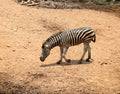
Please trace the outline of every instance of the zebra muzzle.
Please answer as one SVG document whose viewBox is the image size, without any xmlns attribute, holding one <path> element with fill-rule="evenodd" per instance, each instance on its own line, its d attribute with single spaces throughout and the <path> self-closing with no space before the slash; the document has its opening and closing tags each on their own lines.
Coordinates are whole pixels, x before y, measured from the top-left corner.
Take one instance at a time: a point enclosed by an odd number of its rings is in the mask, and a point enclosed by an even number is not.
<svg viewBox="0 0 120 94">
<path fill-rule="evenodd" d="M 42 57 L 40 57 L 40 61 L 44 62 L 42 61 L 46 60 Z"/>
</svg>

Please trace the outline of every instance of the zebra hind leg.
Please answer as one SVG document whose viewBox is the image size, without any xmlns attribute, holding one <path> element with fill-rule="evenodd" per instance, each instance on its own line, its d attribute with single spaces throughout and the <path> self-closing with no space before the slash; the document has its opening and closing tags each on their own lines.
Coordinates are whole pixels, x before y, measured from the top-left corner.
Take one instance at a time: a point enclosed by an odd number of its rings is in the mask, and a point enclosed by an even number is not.
<svg viewBox="0 0 120 94">
<path fill-rule="evenodd" d="M 78 64 L 82 64 L 83 60 L 83 59 L 85 55 L 88 50 L 89 46 L 89 44 L 84 44 L 84 51 L 82 56 L 78 63 Z"/>
<path fill-rule="evenodd" d="M 87 57 L 86 62 L 91 62 L 92 61 L 91 56 L 91 48 L 89 44 L 88 45 L 88 59 Z"/>
</svg>

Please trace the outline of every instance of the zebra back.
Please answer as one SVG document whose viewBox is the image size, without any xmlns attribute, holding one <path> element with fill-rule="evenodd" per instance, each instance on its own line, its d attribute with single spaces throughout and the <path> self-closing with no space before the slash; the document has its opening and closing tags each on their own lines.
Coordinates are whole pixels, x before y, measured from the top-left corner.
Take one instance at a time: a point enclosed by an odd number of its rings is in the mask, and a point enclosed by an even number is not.
<svg viewBox="0 0 120 94">
<path fill-rule="evenodd" d="M 84 28 L 73 29 L 62 33 L 63 38 L 62 39 L 63 46 L 64 45 L 72 46 L 77 45 L 81 43 L 88 43 L 92 41 L 95 42 L 95 35 L 94 30 L 88 27 L 82 27 Z"/>
<path fill-rule="evenodd" d="M 54 34 L 47 39 L 43 44 L 43 46 L 47 44 L 50 49 L 56 46 L 72 46 L 77 45 L 81 43 L 90 43 L 91 41 L 95 42 L 96 40 L 96 36 L 93 29 L 92 29 L 88 27 L 84 27 L 82 28 L 74 29 L 63 32 L 59 32 L 55 34 Z"/>
</svg>

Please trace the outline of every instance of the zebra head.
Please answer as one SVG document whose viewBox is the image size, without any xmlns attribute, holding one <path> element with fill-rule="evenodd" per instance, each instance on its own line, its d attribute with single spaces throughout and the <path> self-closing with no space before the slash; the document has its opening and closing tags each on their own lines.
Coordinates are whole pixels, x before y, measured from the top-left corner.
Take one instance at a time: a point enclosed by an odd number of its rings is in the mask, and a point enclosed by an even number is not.
<svg viewBox="0 0 120 94">
<path fill-rule="evenodd" d="M 40 59 L 42 62 L 49 56 L 50 52 L 49 46 L 47 44 L 43 44 L 42 47 L 42 53 L 40 57 Z"/>
</svg>

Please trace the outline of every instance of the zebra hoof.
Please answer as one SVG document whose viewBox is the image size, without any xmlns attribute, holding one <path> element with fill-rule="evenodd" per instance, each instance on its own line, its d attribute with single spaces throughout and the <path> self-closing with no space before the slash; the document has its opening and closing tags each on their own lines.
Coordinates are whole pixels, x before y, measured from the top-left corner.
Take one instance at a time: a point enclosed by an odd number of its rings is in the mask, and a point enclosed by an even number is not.
<svg viewBox="0 0 120 94">
<path fill-rule="evenodd" d="M 59 62 L 58 60 L 56 64 L 61 64 L 61 60 Z"/>
<path fill-rule="evenodd" d="M 69 59 L 67 59 L 66 62 L 70 63 L 72 61 Z"/>
<path fill-rule="evenodd" d="M 86 59 L 86 62 L 92 62 L 92 59 Z"/>
<path fill-rule="evenodd" d="M 78 63 L 78 64 L 82 64 L 82 60 L 81 59 Z"/>
</svg>

